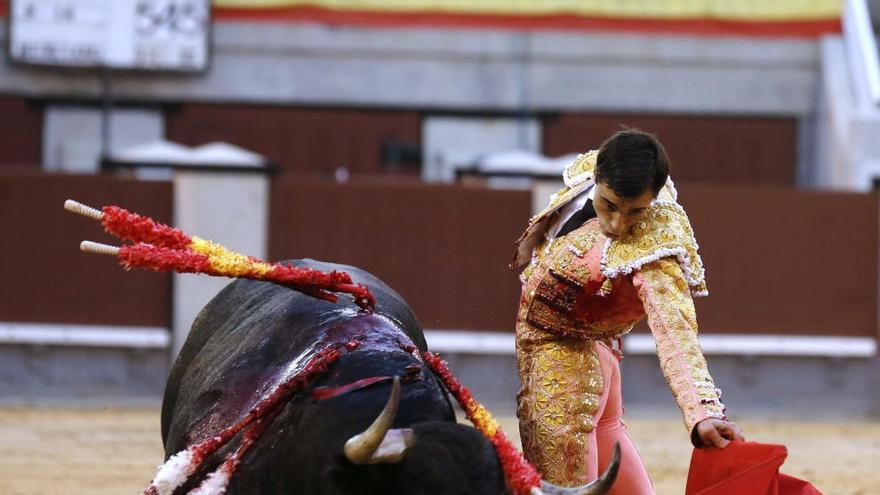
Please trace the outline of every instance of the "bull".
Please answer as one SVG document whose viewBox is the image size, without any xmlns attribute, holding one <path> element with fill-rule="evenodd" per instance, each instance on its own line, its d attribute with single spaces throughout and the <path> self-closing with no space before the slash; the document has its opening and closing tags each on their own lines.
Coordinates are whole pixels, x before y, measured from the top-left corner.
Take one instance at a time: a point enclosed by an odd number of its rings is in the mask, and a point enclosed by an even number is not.
<svg viewBox="0 0 880 495">
<path fill-rule="evenodd" d="M 375 312 L 364 311 L 348 300 L 331 303 L 270 283 L 238 279 L 226 287 L 200 311 L 169 375 L 162 407 L 161 432 L 167 459 L 190 446 L 215 437 L 225 428 L 253 412 L 256 405 L 327 345 L 345 346 L 333 365 L 275 410 L 227 483 L 226 494 L 509 494 L 497 452 L 487 438 L 473 427 L 457 424 L 454 411 L 442 384 L 414 351 L 427 351 L 425 338 L 416 317 L 401 297 L 378 278 L 354 267 L 301 259 L 292 264 L 324 271 L 344 270 L 376 296 Z M 192 491 L 243 442 L 246 434 L 239 432 L 230 442 L 211 454 L 175 493 Z M 617 460 L 594 484 L 573 489 L 546 484 L 532 493 L 601 494 L 608 490 L 617 470 Z"/>
</svg>

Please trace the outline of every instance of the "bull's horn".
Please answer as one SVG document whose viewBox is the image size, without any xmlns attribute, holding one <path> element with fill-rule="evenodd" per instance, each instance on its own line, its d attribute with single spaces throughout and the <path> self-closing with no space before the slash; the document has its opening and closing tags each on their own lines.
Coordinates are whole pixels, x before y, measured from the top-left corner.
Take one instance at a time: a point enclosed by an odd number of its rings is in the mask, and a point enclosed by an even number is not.
<svg viewBox="0 0 880 495">
<path fill-rule="evenodd" d="M 618 472 L 621 454 L 620 444 L 616 443 L 611 461 L 603 474 L 596 480 L 590 484 L 577 487 L 562 487 L 543 481 L 540 489 L 534 489 L 532 495 L 602 495 L 607 493 L 610 489 L 616 478 Z"/>
<path fill-rule="evenodd" d="M 394 420 L 400 400 L 400 377 L 395 376 L 390 396 L 384 408 L 368 429 L 361 433 L 352 437 L 345 443 L 344 452 L 347 459 L 354 464 L 360 465 L 364 464 L 375 463 L 373 456 L 380 447 Z"/>
</svg>

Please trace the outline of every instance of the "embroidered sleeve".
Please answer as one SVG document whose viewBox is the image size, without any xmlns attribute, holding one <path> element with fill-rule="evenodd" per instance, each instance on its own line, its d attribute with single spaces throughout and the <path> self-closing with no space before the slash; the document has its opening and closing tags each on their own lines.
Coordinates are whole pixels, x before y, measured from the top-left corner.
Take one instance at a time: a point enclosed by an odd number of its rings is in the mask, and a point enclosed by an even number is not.
<svg viewBox="0 0 880 495">
<path fill-rule="evenodd" d="M 720 400 L 721 392 L 715 387 L 697 338 L 697 325 L 695 311 L 688 284 L 680 265 L 674 258 L 668 257 L 643 265 L 633 278 L 634 284 L 642 301 L 655 342 L 662 371 L 683 414 L 686 427 L 691 431 L 699 421 L 711 417 L 726 419 L 724 406 Z"/>
</svg>

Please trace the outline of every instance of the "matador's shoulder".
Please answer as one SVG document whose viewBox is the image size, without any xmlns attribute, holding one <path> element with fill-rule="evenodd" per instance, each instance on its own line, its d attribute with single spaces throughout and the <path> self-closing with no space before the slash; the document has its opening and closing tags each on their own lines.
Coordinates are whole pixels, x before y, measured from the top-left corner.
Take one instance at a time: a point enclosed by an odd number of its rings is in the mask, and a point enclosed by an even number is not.
<svg viewBox="0 0 880 495">
<path fill-rule="evenodd" d="M 591 150 L 577 156 L 575 160 L 564 169 L 563 176 L 563 181 L 566 187 L 573 188 L 592 180 L 595 172 L 598 154 L 598 150 Z"/>
<path fill-rule="evenodd" d="M 625 235 L 606 244 L 602 258 L 603 274 L 610 279 L 631 273 L 642 268 L 646 264 L 668 257 L 674 258 L 680 266 L 693 296 L 704 296 L 708 294 L 705 278 L 705 271 L 693 230 L 685 210 L 674 199 L 674 189 L 664 188 L 666 195 L 661 195 L 651 204 L 644 218 L 640 221 Z"/>
<path fill-rule="evenodd" d="M 514 255 L 511 264 L 511 269 L 520 270 L 530 261 L 533 250 L 544 236 L 549 224 L 550 217 L 558 210 L 571 201 L 593 184 L 598 150 L 592 150 L 577 156 L 573 162 L 567 166 L 563 172 L 564 187 L 550 197 L 549 204 L 537 214 L 530 218 L 528 225 L 520 237 L 515 243 Z"/>
<path fill-rule="evenodd" d="M 550 214 L 554 211 L 563 206 L 576 197 L 591 185 L 593 184 L 598 150 L 592 150 L 578 155 L 565 169 L 562 174 L 564 187 L 551 196 L 549 204 L 545 208 L 532 219 L 532 224 L 537 219 Z"/>
</svg>

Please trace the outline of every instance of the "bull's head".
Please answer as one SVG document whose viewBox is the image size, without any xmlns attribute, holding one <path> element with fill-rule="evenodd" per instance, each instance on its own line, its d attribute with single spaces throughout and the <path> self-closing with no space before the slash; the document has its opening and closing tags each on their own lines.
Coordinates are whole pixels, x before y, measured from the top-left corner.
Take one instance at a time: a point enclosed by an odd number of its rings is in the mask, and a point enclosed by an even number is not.
<svg viewBox="0 0 880 495">
<path fill-rule="evenodd" d="M 467 433 L 478 433 L 471 428 L 461 425 L 437 422 L 425 423 L 409 428 L 391 428 L 400 402 L 400 381 L 395 378 L 390 397 L 381 413 L 365 431 L 352 437 L 345 443 L 344 450 L 345 457 L 352 465 L 361 467 L 361 473 L 367 473 L 370 465 L 393 465 L 407 463 L 408 454 L 420 450 L 435 453 L 426 457 L 422 451 L 414 455 L 412 470 L 428 475 L 453 471 L 452 466 L 447 470 L 442 469 L 442 460 L 456 460 L 455 450 L 466 456 L 461 460 L 470 465 L 473 471 L 479 471 L 480 459 L 470 457 L 481 452 L 484 462 L 484 473 L 474 472 L 476 476 L 467 481 L 480 483 L 482 487 L 462 486 L 455 493 L 503 493 L 504 477 L 492 446 L 484 437 Z M 616 477 L 619 466 L 620 448 L 616 445 L 611 463 L 601 477 L 589 485 L 567 488 L 543 482 L 541 487 L 532 489 L 532 495 L 601 495 L 608 492 Z M 438 429 L 445 430 L 446 439 L 440 441 L 440 445 L 432 445 L 427 442 L 420 442 L 420 435 L 435 437 Z M 335 478 L 344 482 L 342 474 L 345 470 L 337 470 Z M 424 466 L 418 466 L 419 460 L 428 463 Z M 494 486 L 494 490 L 488 492 L 486 486 Z M 425 480 L 429 485 L 437 481 Z"/>
</svg>

